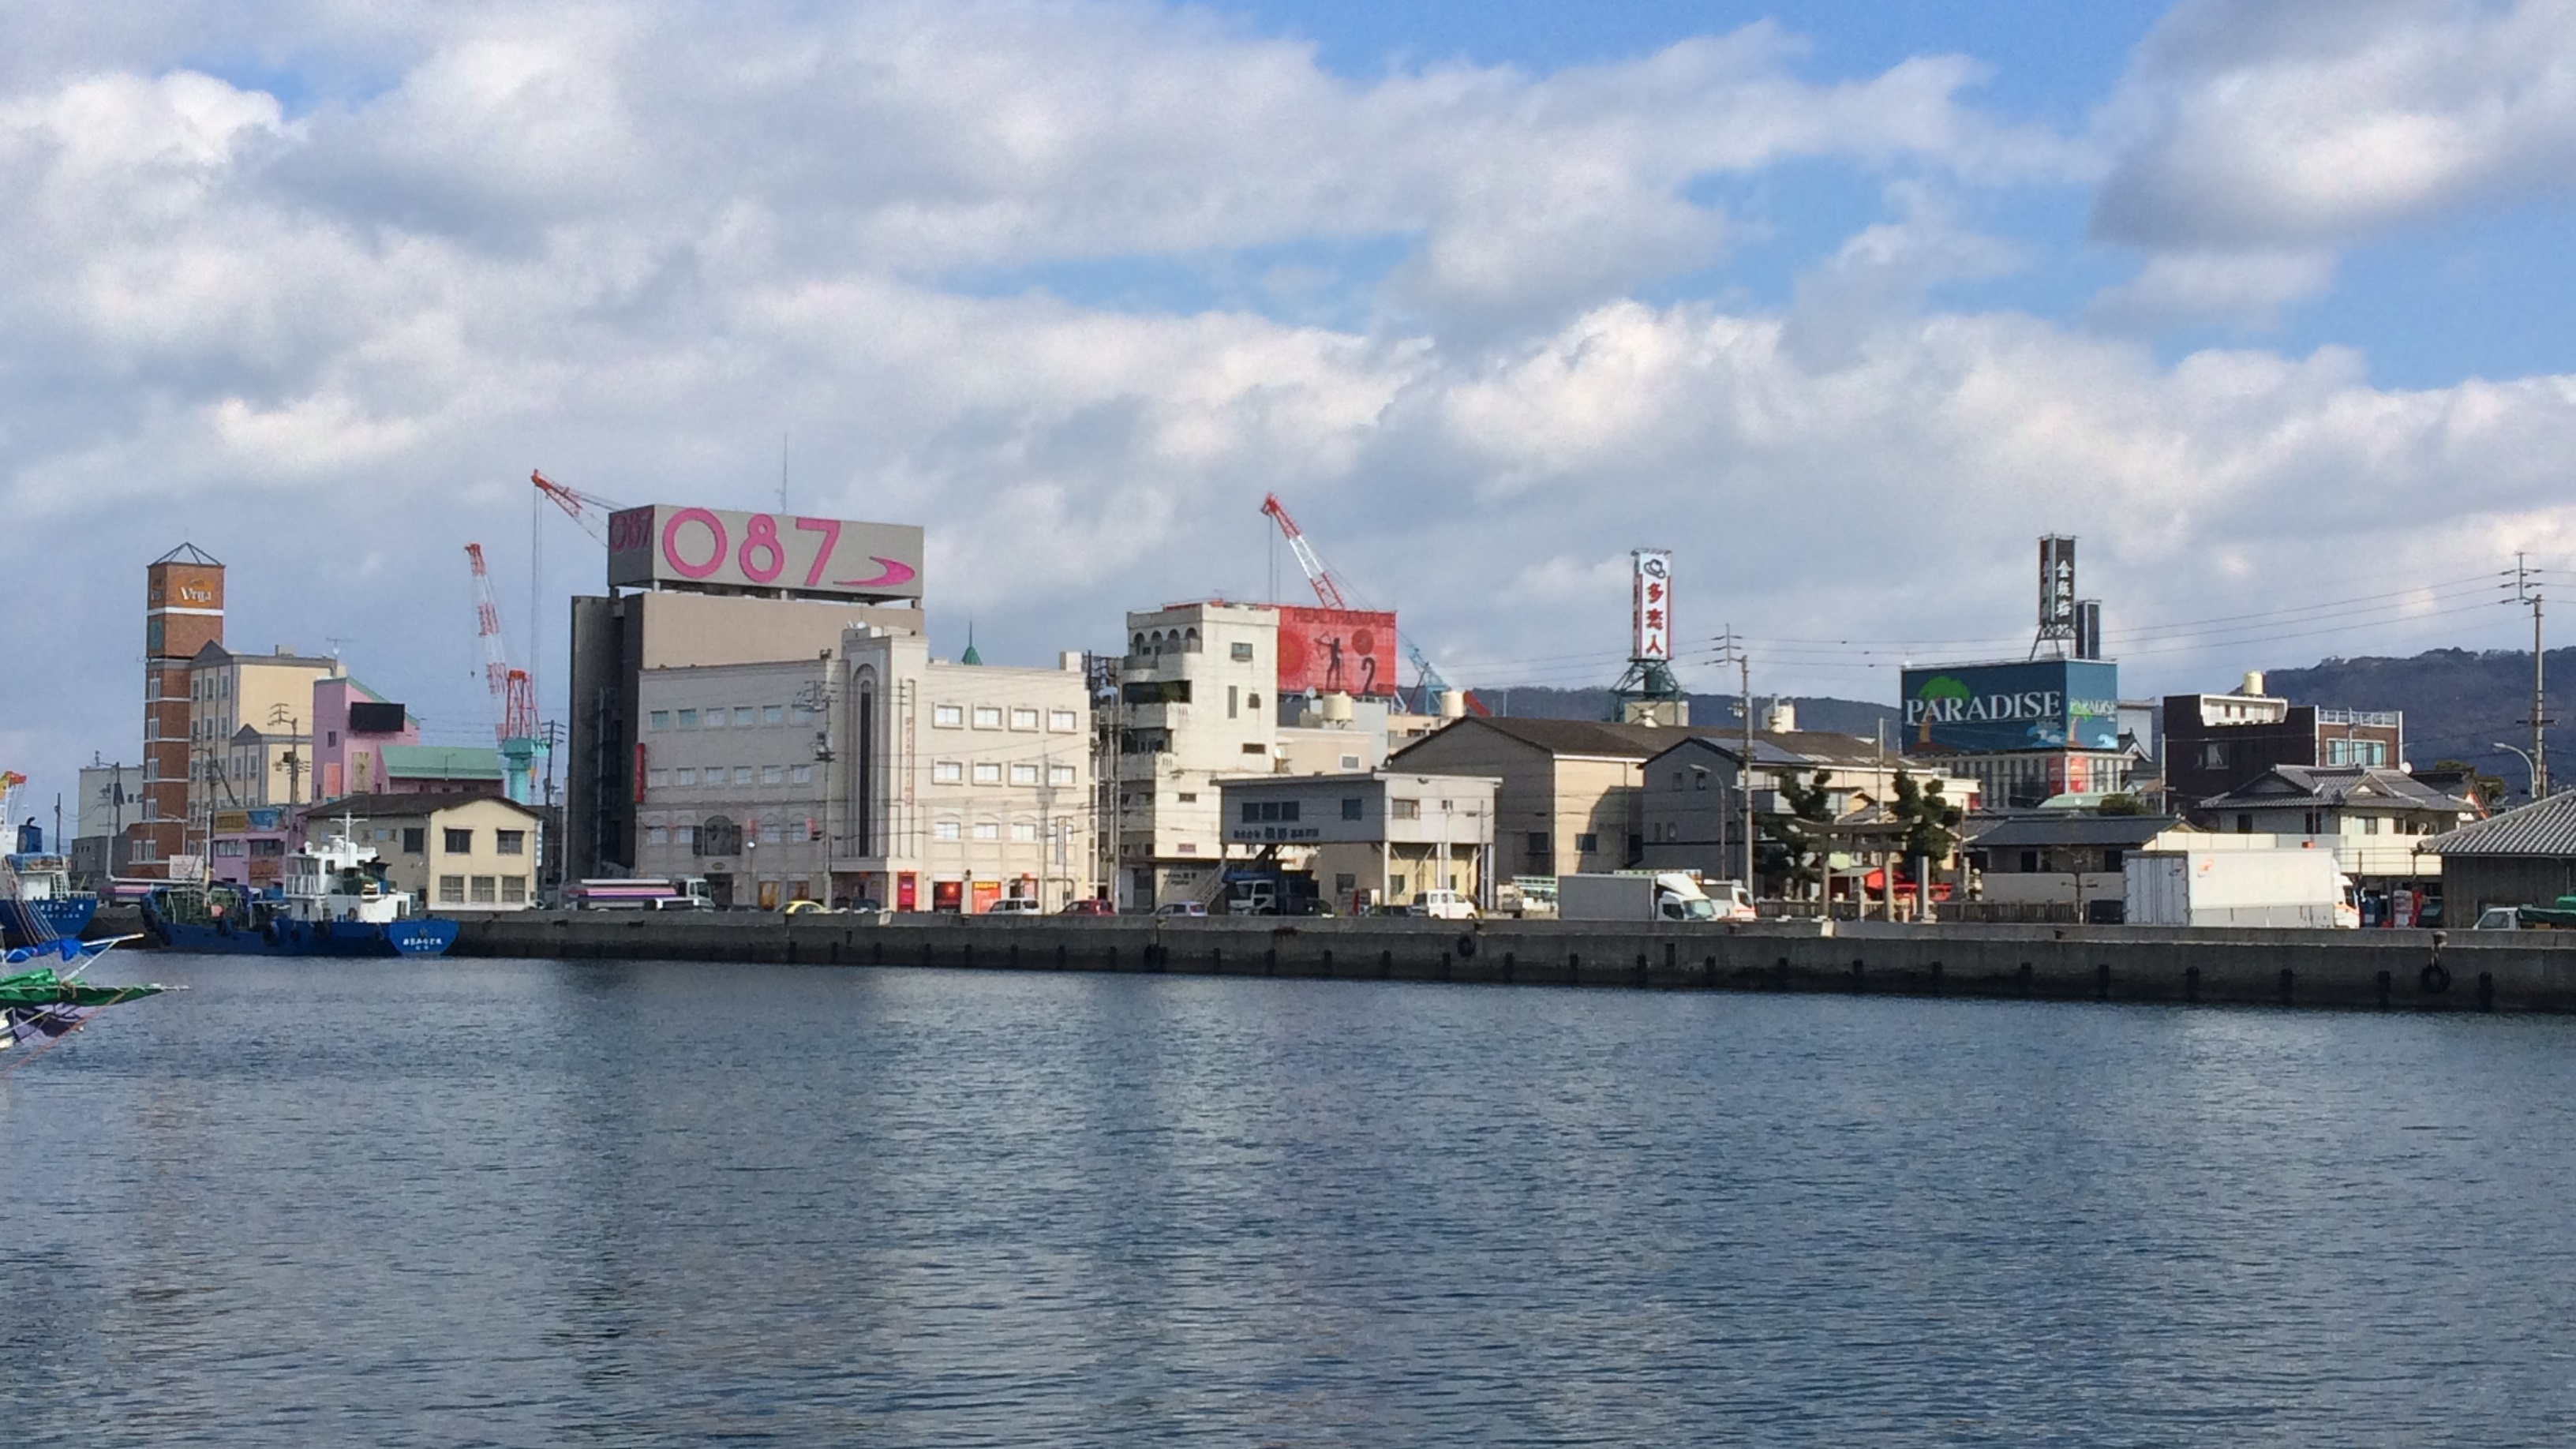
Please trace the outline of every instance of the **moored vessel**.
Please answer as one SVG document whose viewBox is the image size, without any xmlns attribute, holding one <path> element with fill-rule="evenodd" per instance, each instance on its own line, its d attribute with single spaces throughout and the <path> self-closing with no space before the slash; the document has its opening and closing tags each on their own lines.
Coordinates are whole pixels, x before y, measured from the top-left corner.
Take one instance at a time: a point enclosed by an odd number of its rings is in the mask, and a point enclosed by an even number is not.
<svg viewBox="0 0 2576 1449">
<path fill-rule="evenodd" d="M 274 893 L 256 893 L 230 885 L 168 884 L 155 887 L 142 902 L 145 924 L 162 944 L 182 950 L 222 953 L 359 957 L 442 955 L 458 936 L 458 922 L 419 915 L 416 897 L 393 886 L 375 849 L 355 843 L 345 832 L 311 844 L 286 857 L 283 883 Z"/>
</svg>

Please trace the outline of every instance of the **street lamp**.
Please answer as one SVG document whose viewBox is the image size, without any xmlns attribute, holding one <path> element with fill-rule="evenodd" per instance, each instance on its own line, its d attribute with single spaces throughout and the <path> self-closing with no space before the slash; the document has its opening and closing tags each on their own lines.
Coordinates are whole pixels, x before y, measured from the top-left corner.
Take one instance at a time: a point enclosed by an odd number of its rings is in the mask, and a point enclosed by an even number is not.
<svg viewBox="0 0 2576 1449">
<path fill-rule="evenodd" d="M 2539 798 L 2538 794 L 2539 784 L 2537 768 L 2532 755 L 2514 746 L 2500 742 L 2491 742 L 2491 747 L 2508 751 L 2522 760 L 2530 774 L 2532 783 L 2531 792 L 2535 800 Z"/>
</svg>

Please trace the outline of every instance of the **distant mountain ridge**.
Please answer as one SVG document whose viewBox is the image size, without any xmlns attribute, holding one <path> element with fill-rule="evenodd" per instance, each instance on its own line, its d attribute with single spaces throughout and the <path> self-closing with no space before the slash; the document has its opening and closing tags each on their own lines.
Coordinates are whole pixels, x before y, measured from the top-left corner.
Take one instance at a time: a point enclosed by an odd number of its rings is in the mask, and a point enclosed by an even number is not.
<svg viewBox="0 0 2576 1449">
<path fill-rule="evenodd" d="M 2498 741 L 2528 750 L 2532 657 L 2529 651 L 2437 649 L 2406 657 L 2327 658 L 2312 667 L 2266 670 L 2265 692 L 2297 703 L 2332 708 L 2404 711 L 2408 762 L 2421 769 L 2445 758 L 2465 761 L 2504 779 L 2519 797 L 2528 783 L 2528 768 L 2511 752 L 2494 747 Z M 2543 659 L 2548 718 L 2576 724 L 2576 648 L 2546 650 Z M 2552 777 L 2576 781 L 2576 734 L 2570 734 L 2567 749 L 2552 748 Z"/>
<path fill-rule="evenodd" d="M 1530 686 L 1475 689 L 1476 698 L 1497 714 L 1523 718 L 1600 720 L 1615 716 L 1613 691 L 1605 688 L 1568 689 Z M 1757 718 L 1778 699 L 1795 706 L 1799 729 L 1849 734 L 1867 740 L 1883 722 L 1892 746 L 1897 737 L 1898 710 L 1894 706 L 1829 697 L 1757 695 L 1753 696 Z M 1690 718 L 1695 728 L 1740 728 L 1739 695 L 1689 693 Z"/>
</svg>

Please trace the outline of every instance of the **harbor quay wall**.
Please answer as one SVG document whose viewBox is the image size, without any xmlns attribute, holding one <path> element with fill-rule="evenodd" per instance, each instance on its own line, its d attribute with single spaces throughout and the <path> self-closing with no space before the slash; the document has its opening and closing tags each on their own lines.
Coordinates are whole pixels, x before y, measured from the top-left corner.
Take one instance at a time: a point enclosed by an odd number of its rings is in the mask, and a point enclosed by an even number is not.
<svg viewBox="0 0 2576 1449">
<path fill-rule="evenodd" d="M 1397 918 L 1124 918 L 706 913 L 521 912 L 465 917 L 455 956 L 1122 972 L 1689 990 L 1765 991 L 2407 1010 L 2576 1011 L 2576 932 L 2355 931 L 1837 923 L 1829 936 L 1810 923 L 1703 925 L 1499 920 L 1451 922 Z"/>
</svg>

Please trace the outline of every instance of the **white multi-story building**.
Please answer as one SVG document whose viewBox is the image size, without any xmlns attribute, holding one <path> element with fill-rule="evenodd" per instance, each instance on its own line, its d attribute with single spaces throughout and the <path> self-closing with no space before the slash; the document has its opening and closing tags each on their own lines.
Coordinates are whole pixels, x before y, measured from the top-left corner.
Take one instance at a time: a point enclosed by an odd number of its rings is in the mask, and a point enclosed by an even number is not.
<svg viewBox="0 0 2576 1449">
<path fill-rule="evenodd" d="M 1117 764 L 1117 900 L 1121 909 L 1142 910 L 1170 900 L 1211 899 L 1220 886 L 1225 839 L 1217 781 L 1224 777 L 1273 772 L 1278 748 L 1277 651 L 1278 611 L 1270 606 L 1209 601 L 1128 614 L 1129 649 L 1121 670 L 1113 738 Z M 1382 747 L 1365 755 L 1382 758 Z"/>
<path fill-rule="evenodd" d="M 832 871 L 837 893 L 899 909 L 986 911 L 1003 899 L 1033 899 L 1048 912 L 1098 892 L 1093 873 L 1091 734 L 1084 656 L 1062 653 L 1056 668 L 1018 668 L 931 659 L 920 636 L 862 627 L 844 635 L 834 714 L 840 769 Z"/>
</svg>

